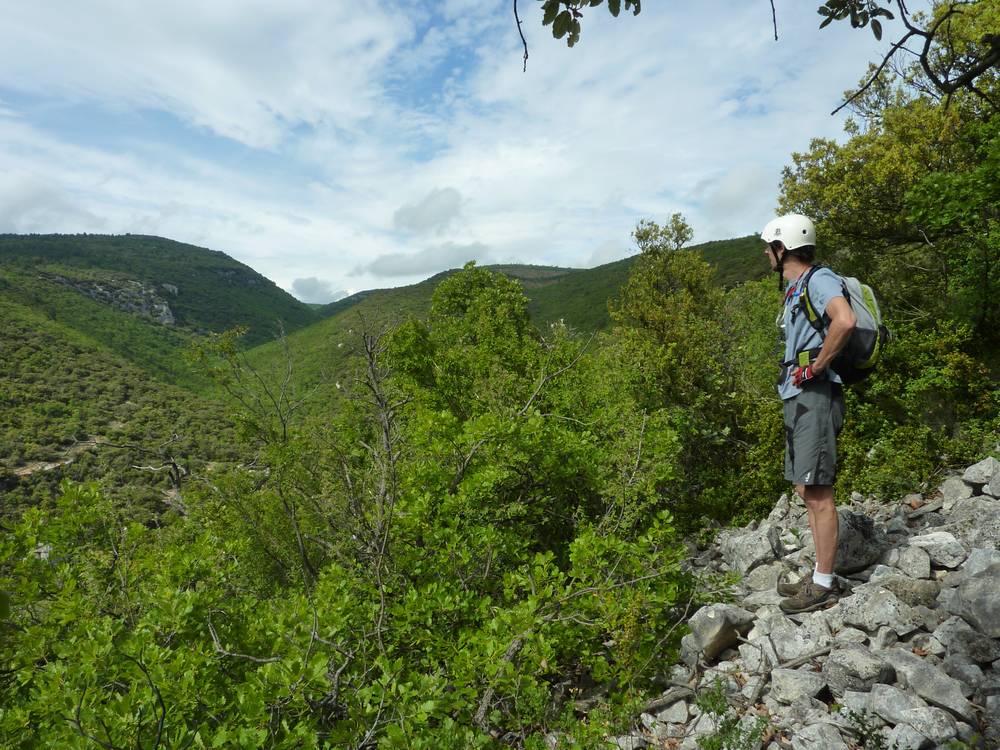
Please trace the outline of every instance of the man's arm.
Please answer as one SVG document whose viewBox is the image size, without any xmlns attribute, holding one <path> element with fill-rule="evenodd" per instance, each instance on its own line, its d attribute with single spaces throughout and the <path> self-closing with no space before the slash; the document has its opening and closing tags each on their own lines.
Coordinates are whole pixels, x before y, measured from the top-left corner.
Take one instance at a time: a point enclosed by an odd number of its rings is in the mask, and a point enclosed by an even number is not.
<svg viewBox="0 0 1000 750">
<path fill-rule="evenodd" d="M 827 332 L 823 345 L 817 358 L 812 364 L 812 372 L 817 375 L 825 371 L 841 351 L 847 343 L 852 332 L 856 325 L 857 319 L 848 301 L 842 296 L 831 297 L 826 307 L 826 312 L 830 320 Z"/>
</svg>

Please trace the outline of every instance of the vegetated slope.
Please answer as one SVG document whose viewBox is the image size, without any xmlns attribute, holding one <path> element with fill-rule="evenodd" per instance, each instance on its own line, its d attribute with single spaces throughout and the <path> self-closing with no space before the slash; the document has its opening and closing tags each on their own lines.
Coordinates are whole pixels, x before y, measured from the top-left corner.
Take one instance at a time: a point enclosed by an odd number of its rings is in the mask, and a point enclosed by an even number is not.
<svg viewBox="0 0 1000 750">
<path fill-rule="evenodd" d="M 142 315 L 126 311 L 89 297 L 43 271 L 0 265 L 0 300 L 33 313 L 34 319 L 58 325 L 68 332 L 73 330 L 80 341 L 86 341 L 88 346 L 103 346 L 156 380 L 198 390 L 204 389 L 207 384 L 193 373 L 184 360 L 183 353 L 196 337 L 188 331 L 157 323 Z"/>
<path fill-rule="evenodd" d="M 0 517 L 11 514 L 26 505 L 43 503 L 53 497 L 62 478 L 99 482 L 107 494 L 122 497 L 153 510 L 174 496 L 164 459 L 173 458 L 188 471 L 197 472 L 210 461 L 231 458 L 232 429 L 222 407 L 173 385 L 156 381 L 94 339 L 0 293 L 0 400 Z"/>
<path fill-rule="evenodd" d="M 628 278 L 637 255 L 590 269 L 581 269 L 511 264 L 486 266 L 491 270 L 497 271 L 520 281 L 529 300 L 528 312 L 540 329 L 559 319 L 572 328 L 584 332 L 590 332 L 610 327 L 608 302 L 617 297 Z M 761 243 L 756 235 L 704 243 L 690 247 L 717 268 L 716 281 L 726 288 L 742 282 L 762 278 L 768 272 L 768 266 L 761 256 Z M 373 296 L 385 301 L 387 293 L 399 294 L 399 290 L 365 290 L 329 304 L 319 310 L 323 318 L 333 317 Z M 436 275 L 417 286 L 427 290 L 427 297 L 423 304 L 427 309 L 433 287 L 423 287 L 427 282 L 445 279 L 453 270 Z"/>
<path fill-rule="evenodd" d="M 41 305 L 53 285 L 60 285 L 81 295 L 103 300 L 106 304 L 150 308 L 154 320 L 161 305 L 167 305 L 174 322 L 167 325 L 195 332 L 208 331 L 220 332 L 240 325 L 249 328 L 245 343 L 252 345 L 273 339 L 278 319 L 290 331 L 312 323 L 320 317 L 311 307 L 300 302 L 252 269 L 221 252 L 151 236 L 133 235 L 0 235 L 0 268 L 26 270 L 47 285 L 39 292 Z"/>
<path fill-rule="evenodd" d="M 525 284 L 525 292 L 530 301 L 528 308 L 533 320 L 541 328 L 550 323 L 560 320 L 572 328 L 586 333 L 610 327 L 608 302 L 617 298 L 630 273 L 637 255 L 591 269 L 573 271 L 552 279 L 549 283 L 531 289 Z M 716 280 L 719 285 L 727 288 L 746 281 L 762 278 L 768 272 L 768 264 L 761 256 L 761 243 L 755 235 L 704 243 L 690 247 L 716 268 Z"/>
<path fill-rule="evenodd" d="M 360 330 L 376 331 L 383 326 L 401 322 L 410 317 L 424 317 L 429 310 L 431 297 L 439 282 L 456 272 L 450 269 L 417 284 L 390 289 L 367 290 L 327 305 L 320 311 L 325 320 L 288 335 L 287 342 L 295 384 L 310 395 L 304 410 L 315 412 L 326 408 L 348 374 L 350 356 L 357 351 Z M 578 269 L 510 264 L 486 266 L 519 281 L 529 299 L 528 310 L 536 325 L 543 330 L 552 322 L 559 321 L 585 334 L 610 327 L 608 302 L 617 296 L 628 277 L 635 260 L 634 256 L 591 269 Z M 761 256 L 759 240 L 754 235 L 741 238 L 703 243 L 692 248 L 717 267 L 716 281 L 726 287 L 763 277 L 769 266 Z M 279 342 L 272 342 L 255 348 L 249 354 L 250 362 L 276 384 L 285 376 L 285 350 Z"/>
</svg>

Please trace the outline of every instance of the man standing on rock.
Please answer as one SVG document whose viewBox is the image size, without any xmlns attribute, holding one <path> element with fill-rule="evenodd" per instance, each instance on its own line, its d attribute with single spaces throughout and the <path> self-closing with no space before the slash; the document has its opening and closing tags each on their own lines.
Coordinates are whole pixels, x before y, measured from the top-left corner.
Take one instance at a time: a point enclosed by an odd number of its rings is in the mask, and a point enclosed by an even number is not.
<svg viewBox="0 0 1000 750">
<path fill-rule="evenodd" d="M 836 440 L 844 421 L 844 401 L 841 380 L 829 367 L 848 341 L 857 322 L 839 277 L 828 268 L 818 267 L 812 274 L 815 256 L 815 230 L 812 220 L 800 214 L 788 214 L 770 221 L 761 234 L 772 269 L 780 275 L 779 288 L 789 282 L 779 323 L 785 338 L 784 360 L 778 390 L 783 402 L 786 437 L 785 478 L 793 484 L 805 503 L 815 548 L 816 563 L 813 575 L 795 584 L 779 583 L 778 590 L 785 597 L 779 606 L 787 613 L 807 612 L 837 601 L 840 591 L 833 570 L 838 540 L 838 520 L 833 488 L 836 471 Z M 809 321 L 803 298 L 804 285 L 808 279 L 808 300 L 824 324 L 819 331 Z"/>
</svg>

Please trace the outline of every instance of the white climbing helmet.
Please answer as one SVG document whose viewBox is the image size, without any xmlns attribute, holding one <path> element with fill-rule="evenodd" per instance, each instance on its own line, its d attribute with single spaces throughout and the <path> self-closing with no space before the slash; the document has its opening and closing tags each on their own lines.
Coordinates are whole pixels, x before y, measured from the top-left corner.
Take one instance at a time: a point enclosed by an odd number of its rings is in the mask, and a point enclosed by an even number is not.
<svg viewBox="0 0 1000 750">
<path fill-rule="evenodd" d="M 786 250 L 793 250 L 802 246 L 811 245 L 815 246 L 816 239 L 814 223 L 804 215 L 792 213 L 781 216 L 768 222 L 761 234 L 761 239 L 768 243 L 779 240 L 784 244 Z"/>
</svg>

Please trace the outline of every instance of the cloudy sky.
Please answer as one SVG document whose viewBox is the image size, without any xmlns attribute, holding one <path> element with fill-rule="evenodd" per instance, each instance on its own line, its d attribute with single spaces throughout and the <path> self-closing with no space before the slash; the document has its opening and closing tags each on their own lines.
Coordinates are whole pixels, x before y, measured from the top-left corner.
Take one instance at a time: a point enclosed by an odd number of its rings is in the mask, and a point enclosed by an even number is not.
<svg viewBox="0 0 1000 750">
<path fill-rule="evenodd" d="M 629 236 L 637 220 L 683 212 L 695 229 L 695 242 L 744 235 L 773 217 L 780 169 L 815 136 L 841 137 L 843 118 L 828 115 L 885 45 L 843 23 L 818 31 L 817 1 L 777 0 L 779 41 L 774 41 L 768 0 L 647 1 L 640 16 L 612 18 L 603 6 L 586 12 L 581 42 L 571 51 L 551 37 L 535 0 L 520 1 L 530 56 L 526 74 L 510 1 L 480 0 L 185 0 L 140 3 L 111 0 L 27 2 L 0 0 L 0 232 L 78 232 L 155 234 L 224 251 L 306 301 L 326 301 L 343 292 L 411 283 L 469 260 L 590 267 L 633 254 Z"/>
</svg>

